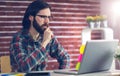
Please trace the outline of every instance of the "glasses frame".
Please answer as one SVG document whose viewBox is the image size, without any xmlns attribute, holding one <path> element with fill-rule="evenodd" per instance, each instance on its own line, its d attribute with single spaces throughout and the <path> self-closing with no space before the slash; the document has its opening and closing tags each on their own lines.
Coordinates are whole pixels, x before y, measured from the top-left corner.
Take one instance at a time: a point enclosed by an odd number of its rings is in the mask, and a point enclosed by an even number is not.
<svg viewBox="0 0 120 76">
<path fill-rule="evenodd" d="M 47 19 L 52 19 L 52 16 L 40 15 L 35 15 L 38 16 L 41 18 L 45 19 L 49 18 Z"/>
</svg>

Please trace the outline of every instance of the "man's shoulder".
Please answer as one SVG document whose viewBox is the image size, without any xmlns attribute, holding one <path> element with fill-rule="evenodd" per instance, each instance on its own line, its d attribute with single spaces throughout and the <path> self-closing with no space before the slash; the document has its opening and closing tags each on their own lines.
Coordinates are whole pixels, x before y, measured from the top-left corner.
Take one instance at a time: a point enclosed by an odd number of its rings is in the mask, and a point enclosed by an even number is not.
<svg viewBox="0 0 120 76">
<path fill-rule="evenodd" d="M 20 29 L 22 30 L 17 31 L 14 35 L 15 37 L 18 36 L 24 36 L 28 35 L 28 31 L 26 30 Z"/>
<path fill-rule="evenodd" d="M 19 37 L 21 35 L 21 31 L 22 30 L 18 31 L 13 35 L 14 39 L 15 37 Z"/>
<path fill-rule="evenodd" d="M 19 38 L 23 38 L 28 35 L 23 31 L 25 30 L 19 30 L 21 31 L 17 31 L 13 36 L 13 39 Z"/>
</svg>

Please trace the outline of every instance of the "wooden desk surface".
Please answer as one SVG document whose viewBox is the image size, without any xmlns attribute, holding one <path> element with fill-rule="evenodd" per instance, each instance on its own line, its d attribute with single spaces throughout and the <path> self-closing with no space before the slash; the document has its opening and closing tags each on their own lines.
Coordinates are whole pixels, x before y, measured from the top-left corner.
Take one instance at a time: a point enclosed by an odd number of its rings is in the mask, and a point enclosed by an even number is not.
<svg viewBox="0 0 120 76">
<path fill-rule="evenodd" d="M 85 74 L 75 75 L 62 74 L 54 73 L 52 71 L 51 76 L 120 76 L 120 70 L 110 70 L 112 71 L 108 71 L 98 72 Z"/>
<path fill-rule="evenodd" d="M 54 73 L 53 71 L 47 71 L 48 72 L 50 73 L 50 76 L 120 76 L 120 70 L 110 70 L 111 71 L 95 72 L 96 73 L 80 74 L 81 75 L 59 74 L 59 73 Z M 25 75 L 25 73 L 18 73 L 18 74 L 23 74 L 19 76 L 24 76 Z M 17 73 L 15 74 L 14 75 L 12 74 L 12 76 L 14 76 L 15 75 L 16 76 Z M 2 75 L 5 75 L 1 73 L 0 76 Z M 46 71 L 45 71 L 46 72 Z M 38 72 L 39 73 L 39 72 Z M 10 74 L 10 73 L 9 73 Z"/>
</svg>

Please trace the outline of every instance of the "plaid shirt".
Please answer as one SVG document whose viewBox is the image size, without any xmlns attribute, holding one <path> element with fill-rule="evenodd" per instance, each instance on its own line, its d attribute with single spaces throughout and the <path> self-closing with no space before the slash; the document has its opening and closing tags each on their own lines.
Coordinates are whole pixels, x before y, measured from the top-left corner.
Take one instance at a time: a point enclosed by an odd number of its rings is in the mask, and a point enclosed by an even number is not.
<svg viewBox="0 0 120 76">
<path fill-rule="evenodd" d="M 69 62 L 70 58 L 68 54 L 61 45 L 60 45 L 55 37 L 53 37 L 49 43 L 46 47 L 47 48 L 43 48 L 41 45 L 42 40 L 43 38 L 41 37 L 38 41 L 34 41 L 30 34 L 27 30 L 22 30 L 16 34 L 15 35 L 12 40 L 11 42 L 10 51 L 10 55 L 11 63 L 13 71 L 23 72 L 36 71 L 40 71 L 45 70 L 45 66 L 48 60 L 48 55 L 49 55 L 54 58 L 56 58 L 59 63 L 59 69 L 69 68 Z"/>
</svg>

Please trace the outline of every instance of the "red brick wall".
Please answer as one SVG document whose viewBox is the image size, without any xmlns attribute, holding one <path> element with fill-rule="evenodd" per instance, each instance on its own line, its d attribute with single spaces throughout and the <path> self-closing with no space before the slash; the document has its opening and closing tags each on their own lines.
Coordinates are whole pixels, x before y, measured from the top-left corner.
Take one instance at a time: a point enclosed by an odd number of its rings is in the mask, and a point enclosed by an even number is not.
<svg viewBox="0 0 120 76">
<path fill-rule="evenodd" d="M 87 24 L 85 20 L 85 17 L 88 15 L 95 15 L 100 13 L 100 4 L 99 0 L 46 0 L 52 7 L 52 11 L 53 19 L 50 24 L 51 29 L 55 32 L 54 33 L 58 39 L 59 41 L 68 52 L 70 55 L 70 60 L 71 62 L 70 67 L 73 68 L 74 68 L 77 61 L 77 58 L 79 54 L 79 48 L 81 44 L 81 30 L 85 28 L 86 28 Z M 25 10 L 26 9 L 28 4 L 32 2 L 34 0 L 0 0 L 0 56 L 3 55 L 9 55 L 9 45 L 13 34 L 17 32 L 22 27 L 21 24 L 22 20 Z M 50 59 L 48 64 L 49 64 L 51 64 L 50 66 L 48 65 L 48 68 L 46 69 L 51 69 L 55 68 L 56 70 L 57 66 L 57 64 L 55 59 L 49 58 Z M 96 37 L 97 39 L 97 36 L 93 36 Z M 55 62 L 56 64 L 54 64 Z"/>
</svg>

